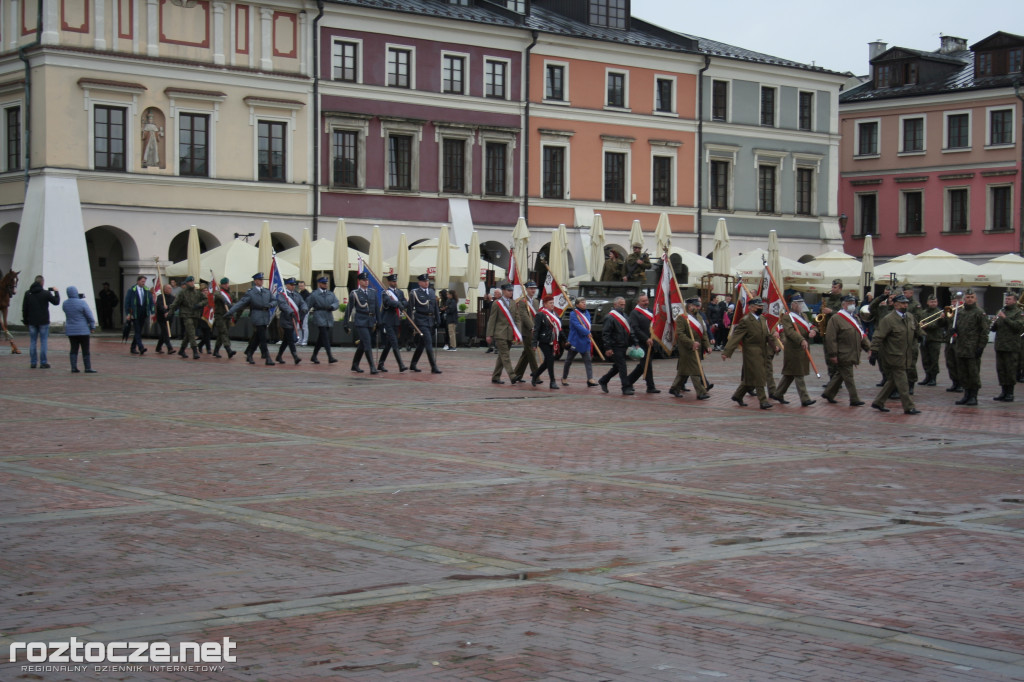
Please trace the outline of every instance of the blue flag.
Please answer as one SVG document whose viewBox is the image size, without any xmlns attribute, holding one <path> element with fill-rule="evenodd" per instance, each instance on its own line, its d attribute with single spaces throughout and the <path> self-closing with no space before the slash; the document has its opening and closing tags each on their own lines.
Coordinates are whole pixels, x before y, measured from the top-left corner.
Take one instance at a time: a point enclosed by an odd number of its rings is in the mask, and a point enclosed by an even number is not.
<svg viewBox="0 0 1024 682">
<path fill-rule="evenodd" d="M 380 280 L 372 271 L 366 263 L 359 257 L 357 267 L 357 273 L 366 272 L 368 279 L 368 287 L 376 291 L 377 295 L 377 319 L 380 319 L 380 315 L 385 288 Z"/>
</svg>

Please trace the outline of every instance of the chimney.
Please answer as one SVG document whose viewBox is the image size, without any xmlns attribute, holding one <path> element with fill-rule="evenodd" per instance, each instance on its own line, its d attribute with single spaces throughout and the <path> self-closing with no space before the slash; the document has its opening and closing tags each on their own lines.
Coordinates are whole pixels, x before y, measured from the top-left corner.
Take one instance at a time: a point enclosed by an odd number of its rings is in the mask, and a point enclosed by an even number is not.
<svg viewBox="0 0 1024 682">
<path fill-rule="evenodd" d="M 967 40 L 964 38 L 942 35 L 940 33 L 940 43 L 939 54 L 948 54 L 967 50 Z"/>
<path fill-rule="evenodd" d="M 879 39 L 873 42 L 868 43 L 869 47 L 869 62 L 874 59 L 879 55 L 886 51 L 887 47 L 887 43 Z"/>
</svg>

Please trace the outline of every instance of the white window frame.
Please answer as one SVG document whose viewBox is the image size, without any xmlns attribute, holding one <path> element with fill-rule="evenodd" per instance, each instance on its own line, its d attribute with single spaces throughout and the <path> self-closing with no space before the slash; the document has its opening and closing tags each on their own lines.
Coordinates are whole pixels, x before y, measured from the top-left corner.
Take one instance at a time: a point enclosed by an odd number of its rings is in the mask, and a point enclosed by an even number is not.
<svg viewBox="0 0 1024 682">
<path fill-rule="evenodd" d="M 708 210 L 717 213 L 732 213 L 735 209 L 735 185 L 737 161 L 739 146 L 705 143 L 704 162 L 707 167 L 708 177 L 707 202 Z M 723 161 L 729 164 L 729 174 L 727 190 L 727 208 L 723 209 L 711 208 L 711 161 Z"/>
<path fill-rule="evenodd" d="M 943 126 L 942 153 L 959 153 L 971 151 L 973 144 L 973 113 L 971 109 L 960 110 L 943 112 Z M 951 116 L 960 115 L 967 114 L 967 146 L 952 148 L 948 147 L 949 137 L 949 120 Z"/>
<path fill-rule="evenodd" d="M 552 60 L 545 60 L 543 68 L 543 102 L 547 104 L 553 104 L 567 106 L 571 106 L 570 87 L 570 63 L 566 61 Z M 547 98 L 547 75 L 549 66 L 556 66 L 562 68 L 563 80 L 563 94 L 564 98 L 560 100 Z"/>
<path fill-rule="evenodd" d="M 874 231 L 870 233 L 873 237 L 880 234 L 880 224 L 878 190 L 873 191 L 859 192 L 854 192 L 854 205 L 853 209 L 854 215 L 854 224 L 853 235 L 860 237 L 868 236 L 861 228 L 863 218 L 861 204 L 862 197 L 873 196 L 875 201 L 875 220 Z"/>
<path fill-rule="evenodd" d="M 420 192 L 420 157 L 423 134 L 423 126 L 419 123 L 405 120 L 382 117 L 380 132 L 383 144 L 382 185 L 384 193 L 395 193 L 404 194 Z M 413 143 L 411 148 L 410 171 L 410 190 L 394 189 L 389 186 L 388 149 L 389 139 L 392 134 L 413 136 Z"/>
<path fill-rule="evenodd" d="M 169 119 L 174 121 L 173 130 L 173 135 L 168 135 L 165 139 L 170 139 L 174 147 L 168 154 L 173 157 L 173 171 L 175 176 L 201 179 L 203 176 L 180 176 L 180 159 L 178 153 L 180 138 L 180 127 L 178 119 L 179 113 L 209 116 L 208 145 L 208 178 L 213 179 L 217 177 L 216 131 L 219 118 L 220 103 L 224 101 L 227 97 L 217 94 L 204 95 L 193 93 L 174 92 L 168 93 L 169 101 Z M 189 106 L 179 106 L 181 99 L 190 102 Z M 195 104 L 199 102 L 206 102 L 206 106 Z"/>
<path fill-rule="evenodd" d="M 3 115 L 2 126 L 2 139 L 0 139 L 0 159 L 2 159 L 3 168 L 3 172 L 21 172 L 25 166 L 25 143 L 24 120 L 25 112 L 23 99 L 18 99 L 5 102 L 0 106 L 0 111 Z M 18 117 L 20 129 L 20 133 L 19 138 L 21 147 L 19 151 L 19 168 L 15 169 L 9 168 L 7 164 L 8 152 L 7 143 L 8 145 L 7 110 L 18 107 L 19 111 Z"/>
<path fill-rule="evenodd" d="M 272 184 L 289 184 L 293 182 L 293 159 L 295 147 L 293 129 L 294 119 L 291 117 L 257 114 L 252 124 L 253 180 L 257 182 L 266 182 Z M 285 177 L 283 183 L 273 183 L 273 181 L 259 181 L 259 122 L 285 123 L 286 138 L 285 143 Z"/>
<path fill-rule="evenodd" d="M 512 63 L 510 59 L 506 58 L 490 56 L 484 56 L 484 68 L 481 76 L 482 92 L 484 99 L 497 100 L 509 100 L 511 97 L 511 74 L 512 70 L 511 65 Z M 504 64 L 505 70 L 505 83 L 504 90 L 505 92 L 503 97 L 496 97 L 487 95 L 488 62 L 500 63 Z"/>
<path fill-rule="evenodd" d="M 731 84 L 733 80 L 724 78 L 711 78 L 711 86 L 709 89 L 709 97 L 708 122 L 725 123 L 731 122 L 732 118 L 732 110 L 733 100 Z M 726 115 L 724 120 L 714 119 L 714 84 L 716 81 L 726 83 Z"/>
<path fill-rule="evenodd" d="M 435 128 L 435 141 L 437 145 L 437 162 L 438 194 L 442 196 L 462 197 L 474 194 L 473 187 L 473 168 L 474 148 L 476 141 L 475 129 L 468 127 L 455 126 L 448 124 L 438 124 Z M 463 192 L 451 192 L 443 189 L 444 179 L 444 139 L 462 140 L 464 144 Z"/>
<path fill-rule="evenodd" d="M 967 185 L 958 185 L 943 187 L 943 225 L 942 230 L 943 234 L 969 234 L 971 231 L 971 188 Z M 965 232 L 951 230 L 951 206 L 950 193 L 955 190 L 965 190 L 967 193 L 967 210 L 966 214 L 967 222 Z"/>
<path fill-rule="evenodd" d="M 780 89 L 776 86 L 761 84 L 758 90 L 758 127 L 779 128 L 780 101 Z M 774 91 L 772 119 L 773 123 L 769 126 L 762 123 L 762 116 L 763 112 L 762 101 L 762 93 L 764 89 L 770 89 Z"/>
<path fill-rule="evenodd" d="M 480 130 L 478 137 L 478 141 L 481 151 L 480 178 L 480 196 L 489 201 L 517 200 L 514 183 L 516 179 L 513 175 L 516 146 L 516 137 L 514 133 L 495 130 Z M 486 172 L 487 168 L 486 147 L 488 143 L 499 143 L 508 145 L 505 163 L 505 195 L 486 194 Z"/>
<path fill-rule="evenodd" d="M 677 206 L 678 170 L 678 149 L 682 144 L 678 142 L 658 141 L 650 141 L 651 150 L 649 170 L 650 176 L 650 188 L 649 205 L 654 206 L 654 157 L 671 158 L 671 175 L 669 207 Z"/>
<path fill-rule="evenodd" d="M 755 194 L 755 212 L 759 214 L 772 215 L 779 215 L 783 214 L 782 195 L 782 188 L 783 180 L 782 175 L 785 165 L 785 159 L 789 156 L 789 152 L 773 150 L 754 149 L 754 156 L 755 180 L 754 184 Z M 776 171 L 774 199 L 775 210 L 770 212 L 762 211 L 759 203 L 760 197 L 759 183 L 761 166 L 774 166 Z"/>
<path fill-rule="evenodd" d="M 465 53 L 446 50 L 442 50 L 440 56 L 439 92 L 444 95 L 461 97 L 470 95 L 471 86 L 471 70 L 470 66 L 471 62 L 469 53 Z M 444 90 L 444 85 L 445 59 L 450 58 L 461 59 L 463 67 L 462 80 L 462 92 L 449 92 Z"/>
<path fill-rule="evenodd" d="M 602 169 L 600 178 L 602 194 L 602 202 L 611 203 L 605 196 L 606 160 L 605 154 L 609 152 L 625 154 L 624 176 L 624 204 L 631 204 L 636 202 L 632 190 L 632 145 L 634 141 L 630 138 L 624 138 L 616 136 L 603 136 L 601 153 Z"/>
<path fill-rule="evenodd" d="M 540 130 L 540 143 L 542 148 L 541 157 L 540 196 L 541 200 L 555 200 L 557 199 L 543 197 L 543 147 L 549 146 L 556 147 L 562 147 L 564 151 L 563 185 L 564 193 L 563 199 L 568 201 L 571 197 L 571 146 L 570 141 L 574 133 L 570 131 L 548 131 Z"/>
<path fill-rule="evenodd" d="M 384 86 L 401 90 L 416 90 L 416 46 L 396 43 L 386 43 L 385 47 L 383 64 L 384 74 L 384 78 L 383 82 Z M 389 85 L 388 57 L 391 50 L 400 50 L 409 52 L 410 56 L 409 61 L 409 85 L 407 89 L 400 86 Z"/>
<path fill-rule="evenodd" d="M 796 127 L 799 132 L 814 132 L 816 129 L 816 119 L 818 103 L 818 92 L 811 90 L 798 90 L 797 95 L 797 105 L 796 109 L 797 117 L 797 123 Z M 800 98 L 801 94 L 811 94 L 810 129 L 805 129 L 800 128 Z"/>
<path fill-rule="evenodd" d="M 925 191 L 923 187 L 914 187 L 899 191 L 899 197 L 898 234 L 912 236 L 922 236 L 927 234 L 927 229 Z M 907 231 L 906 212 L 906 196 L 911 193 L 921 194 L 921 231 L 912 233 Z"/>
<path fill-rule="evenodd" d="M 630 76 L 629 71 L 624 69 L 607 67 L 605 70 L 605 80 L 603 109 L 610 111 L 621 111 L 626 112 L 631 111 L 630 106 Z M 623 107 L 608 105 L 607 98 L 609 79 L 612 74 L 623 75 Z"/>
<path fill-rule="evenodd" d="M 365 190 L 367 186 L 366 179 L 366 160 L 367 140 L 369 132 L 369 118 L 355 117 L 338 117 L 328 115 L 326 123 L 330 148 L 329 159 L 329 186 L 325 189 L 329 190 L 346 191 Z M 334 174 L 333 135 L 337 131 L 357 133 L 357 184 L 355 188 L 337 186 L 334 181 Z"/>
<path fill-rule="evenodd" d="M 821 171 L 821 162 L 824 156 L 813 154 L 805 154 L 793 152 L 793 174 L 794 179 L 793 196 L 793 215 L 804 217 L 819 217 L 818 200 L 819 178 Z M 811 205 L 809 214 L 799 214 L 799 173 L 800 169 L 813 171 L 811 191 Z"/>
<path fill-rule="evenodd" d="M 908 156 L 923 155 L 927 153 L 927 139 L 928 117 L 923 113 L 916 113 L 899 116 L 899 127 L 898 156 Z M 919 119 L 923 120 L 922 131 L 922 150 L 905 151 L 904 120 Z"/>
<path fill-rule="evenodd" d="M 363 84 L 363 67 L 364 63 L 363 58 L 363 40 L 359 38 L 352 38 L 341 36 L 335 36 L 332 40 L 330 58 L 330 63 L 331 75 L 330 82 L 341 83 L 350 83 L 353 81 L 335 80 L 333 77 L 333 68 L 334 48 L 337 43 L 347 43 L 356 45 L 356 78 L 355 83 L 359 84 Z"/>
<path fill-rule="evenodd" d="M 855 120 L 853 159 L 872 159 L 880 157 L 881 143 L 881 118 L 867 118 Z M 864 154 L 860 154 L 860 144 L 861 130 L 862 126 L 871 123 L 876 123 L 876 150 L 872 153 Z"/>
<path fill-rule="evenodd" d="M 994 106 L 986 108 L 985 123 L 985 133 L 986 149 L 993 148 L 991 149 L 1009 148 L 1015 146 L 1017 134 L 1017 126 L 1016 105 L 1008 105 Z M 993 113 L 998 111 L 1010 111 L 1010 142 L 1006 143 L 992 143 L 991 117 Z"/>
<path fill-rule="evenodd" d="M 652 113 L 657 116 L 678 117 L 678 109 L 677 105 L 678 95 L 678 90 L 677 75 L 660 74 L 656 73 L 654 76 L 654 89 L 652 101 Z M 670 81 L 672 92 L 669 111 L 662 111 L 657 109 L 658 101 L 658 89 L 657 85 L 659 80 Z"/>
<path fill-rule="evenodd" d="M 986 186 L 986 202 L 985 231 L 1003 234 L 1015 232 L 1019 227 L 1015 222 L 1015 214 L 1014 210 L 1015 204 L 1015 183 L 995 183 Z M 1009 188 L 1010 195 L 1009 200 L 1010 209 L 1009 211 L 1010 223 L 1009 230 L 995 230 L 993 223 L 993 190 L 999 188 Z"/>
</svg>

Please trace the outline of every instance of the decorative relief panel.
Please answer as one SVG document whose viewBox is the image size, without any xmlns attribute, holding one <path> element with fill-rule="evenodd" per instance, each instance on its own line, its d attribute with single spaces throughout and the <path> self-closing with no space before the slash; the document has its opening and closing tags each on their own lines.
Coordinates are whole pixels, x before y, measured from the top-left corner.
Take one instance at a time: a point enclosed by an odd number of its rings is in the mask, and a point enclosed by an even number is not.
<svg viewBox="0 0 1024 682">
<path fill-rule="evenodd" d="M 171 0 L 160 0 L 160 41 L 163 43 L 206 48 L 210 47 L 210 19 L 211 9 L 209 0 L 196 0 L 193 6 L 178 5 Z"/>
<path fill-rule="evenodd" d="M 89 0 L 61 0 L 60 5 L 61 30 L 82 33 L 89 33 L 90 29 L 89 22 Z"/>
<path fill-rule="evenodd" d="M 298 41 L 297 37 L 298 17 L 295 13 L 275 12 L 273 16 L 273 53 L 275 57 L 297 58 Z"/>
</svg>

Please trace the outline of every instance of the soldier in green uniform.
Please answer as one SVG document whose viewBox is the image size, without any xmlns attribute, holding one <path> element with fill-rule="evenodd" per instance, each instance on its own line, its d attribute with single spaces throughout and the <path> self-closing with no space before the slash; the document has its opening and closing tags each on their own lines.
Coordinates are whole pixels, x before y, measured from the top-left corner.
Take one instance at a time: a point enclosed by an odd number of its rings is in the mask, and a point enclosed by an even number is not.
<svg viewBox="0 0 1024 682">
<path fill-rule="evenodd" d="M 921 312 L 923 308 L 915 298 L 913 285 L 907 283 L 902 286 L 903 296 L 909 300 L 907 314 L 913 319 L 915 330 L 919 330 L 919 323 L 921 319 Z M 920 347 L 918 342 L 914 342 L 912 352 L 912 361 L 908 368 L 908 382 L 911 395 L 913 395 L 918 378 L 917 364 L 920 356 Z M 918 339 L 923 338 L 923 332 L 918 331 L 916 335 Z"/>
<path fill-rule="evenodd" d="M 487 320 L 486 331 L 486 340 L 488 344 L 494 344 L 497 354 L 495 365 L 492 375 L 492 383 L 499 384 L 506 383 L 500 378 L 503 368 L 511 380 L 514 375 L 514 371 L 510 358 L 510 348 L 513 343 L 522 341 L 521 335 L 514 321 L 514 314 L 512 310 L 512 297 L 514 286 L 510 283 L 503 283 L 500 289 L 496 289 L 491 310 Z"/>
<path fill-rule="evenodd" d="M 921 360 L 925 375 L 918 385 L 935 386 L 939 368 L 939 360 L 947 334 L 945 325 L 941 323 L 945 315 L 944 310 L 938 307 L 938 301 L 935 294 L 930 294 L 927 300 L 927 306 L 921 309 L 919 323 L 932 316 L 936 316 L 922 330 L 924 338 L 921 344 Z"/>
<path fill-rule="evenodd" d="M 953 345 L 953 337 L 950 331 L 953 324 L 952 317 L 942 317 L 935 324 L 942 327 L 945 334 L 943 355 L 946 368 L 951 381 L 951 386 L 945 391 L 960 393 L 964 390 L 960 382 L 960 378 L 958 373 L 955 353 L 955 349 Z M 952 304 L 954 310 L 959 306 L 963 306 L 963 292 L 958 291 L 953 295 Z"/>
<path fill-rule="evenodd" d="M 196 336 L 196 326 L 200 320 L 203 308 L 207 305 L 207 298 L 196 289 L 194 276 L 189 275 L 185 280 L 185 285 L 168 309 L 168 313 L 172 313 L 177 310 L 183 326 L 183 340 L 178 352 L 179 356 L 186 357 L 185 346 L 191 347 L 194 359 L 200 358 Z"/>
<path fill-rule="evenodd" d="M 804 377 L 810 372 L 810 361 L 808 351 L 810 340 L 817 336 L 817 328 L 803 317 L 804 300 L 800 294 L 796 294 L 791 298 L 789 314 L 783 314 L 780 318 L 784 348 L 783 358 L 782 378 L 777 388 L 769 396 L 783 404 L 789 403 L 784 396 L 790 385 L 795 382 L 802 406 L 806 407 L 816 403 L 808 394 Z"/>
<path fill-rule="evenodd" d="M 219 281 L 220 286 L 214 293 L 214 319 L 213 330 L 216 340 L 212 354 L 214 358 L 221 358 L 219 351 L 221 347 L 225 348 L 229 360 L 237 353 L 231 349 L 228 333 L 228 317 L 227 312 L 233 303 L 228 292 L 229 280 L 226 276 Z"/>
<path fill-rule="evenodd" d="M 768 399 L 765 389 L 767 378 L 765 370 L 767 352 L 775 346 L 776 339 L 762 314 L 764 305 L 762 299 L 754 298 L 748 304 L 748 313 L 734 326 L 722 355 L 723 360 L 729 359 L 739 345 L 743 343 L 741 381 L 731 399 L 741 406 L 745 406 L 744 395 L 751 389 L 755 390 L 758 397 L 761 409 L 770 409 L 772 404 Z"/>
<path fill-rule="evenodd" d="M 851 406 L 861 406 L 865 403 L 860 400 L 855 383 L 854 374 L 854 367 L 859 364 L 862 350 L 870 350 L 870 344 L 865 331 L 856 315 L 857 307 L 855 298 L 848 295 L 841 300 L 845 307 L 831 318 L 827 326 L 824 342 L 826 361 L 837 368 L 821 396 L 830 403 L 836 403 L 835 397 L 841 385 L 845 384 L 848 391 Z"/>
<path fill-rule="evenodd" d="M 521 382 L 528 364 L 532 374 L 536 374 L 539 366 L 533 344 L 533 331 L 538 308 L 534 302 L 537 290 L 537 284 L 531 280 L 525 283 L 526 296 L 521 297 L 512 304 L 514 320 L 522 337 L 524 348 L 510 378 L 511 383 Z"/>
<path fill-rule="evenodd" d="M 820 309 L 820 313 L 825 315 L 823 323 L 818 330 L 820 334 L 824 334 L 827 329 L 828 323 L 833 315 L 842 309 L 842 305 L 843 293 L 842 294 L 843 283 L 841 279 L 834 279 L 831 284 L 830 292 L 823 298 Z M 837 366 L 829 362 L 827 368 L 829 381 L 836 372 Z"/>
<path fill-rule="evenodd" d="M 678 352 L 676 376 L 669 390 L 670 394 L 678 398 L 682 396 L 681 390 L 687 378 L 691 380 L 697 392 L 696 399 L 705 400 L 710 398 L 708 391 L 713 388 L 713 384 L 704 385 L 700 360 L 711 351 L 711 344 L 708 338 L 708 331 L 699 314 L 702 299 L 695 297 L 687 300 L 685 304 L 686 313 L 678 316 L 675 322 L 675 346 Z"/>
<path fill-rule="evenodd" d="M 1005 293 L 1004 306 L 998 313 L 992 325 L 995 336 L 994 344 L 996 355 L 997 376 L 1001 389 L 1000 395 L 992 399 L 997 401 L 1014 402 L 1014 391 L 1018 370 L 1018 360 L 1020 345 L 1020 336 L 1024 329 L 1024 314 L 1018 304 L 1018 293 L 1009 288 Z"/>
<path fill-rule="evenodd" d="M 891 395 L 894 389 L 898 392 L 905 414 L 919 414 L 910 394 L 907 377 L 907 369 L 911 360 L 916 334 L 916 323 L 907 313 L 908 299 L 900 294 L 892 302 L 893 310 L 879 322 L 871 343 L 871 354 L 876 357 L 882 356 L 887 372 L 886 381 L 872 403 L 872 407 L 883 412 L 889 412 L 884 403 Z"/>
<path fill-rule="evenodd" d="M 623 280 L 623 263 L 618 253 L 614 249 L 610 249 L 602 272 L 601 281 L 613 281 L 618 282 Z"/>
<path fill-rule="evenodd" d="M 632 243 L 632 252 L 627 258 L 624 271 L 623 281 L 642 282 L 646 280 L 646 271 L 652 267 L 649 256 L 641 252 L 643 245 L 639 242 Z"/>
<path fill-rule="evenodd" d="M 977 298 L 973 289 L 967 289 L 964 293 L 964 307 L 955 315 L 952 333 L 952 343 L 956 360 L 957 373 L 964 390 L 964 396 L 955 403 L 961 405 L 976 406 L 978 392 L 981 386 L 980 375 L 980 359 L 987 343 L 990 325 L 986 314 L 977 305 Z"/>
<path fill-rule="evenodd" d="M 869 311 L 868 319 L 864 321 L 868 324 L 872 325 L 876 328 L 883 318 L 889 314 L 892 310 L 892 304 L 893 292 L 889 286 L 885 286 L 882 293 L 874 298 L 868 305 Z M 877 364 L 881 375 L 881 380 L 875 385 L 879 387 L 884 386 L 886 379 L 886 372 L 882 356 L 878 356 L 877 362 L 871 362 L 872 365 Z"/>
</svg>

